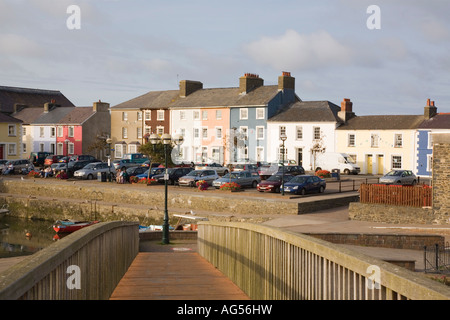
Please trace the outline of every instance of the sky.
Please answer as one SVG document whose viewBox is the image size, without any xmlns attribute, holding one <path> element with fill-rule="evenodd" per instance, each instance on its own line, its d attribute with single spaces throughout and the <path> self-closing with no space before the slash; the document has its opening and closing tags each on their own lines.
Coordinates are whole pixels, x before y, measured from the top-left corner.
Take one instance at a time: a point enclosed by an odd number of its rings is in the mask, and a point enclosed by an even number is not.
<svg viewBox="0 0 450 320">
<path fill-rule="evenodd" d="M 286 70 L 295 78 L 297 95 L 304 101 L 327 100 L 339 105 L 343 98 L 349 98 L 353 103 L 353 111 L 359 115 L 422 114 L 428 98 L 434 100 L 439 112 L 450 112 L 450 7 L 446 0 L 320 0 L 316 1 L 290 0 L 221 0 L 168 0 L 164 1 L 144 0 L 0 0 L 0 85 L 5 86 L 59 90 L 77 106 L 88 106 L 99 100 L 116 105 L 151 91 L 162 90 L 178 90 L 180 80 L 194 80 L 203 82 L 204 88 L 237 87 L 241 76 L 247 73 L 259 74 L 266 86 L 276 84 L 279 75 Z M 72 11 L 75 5 L 80 11 Z"/>
</svg>

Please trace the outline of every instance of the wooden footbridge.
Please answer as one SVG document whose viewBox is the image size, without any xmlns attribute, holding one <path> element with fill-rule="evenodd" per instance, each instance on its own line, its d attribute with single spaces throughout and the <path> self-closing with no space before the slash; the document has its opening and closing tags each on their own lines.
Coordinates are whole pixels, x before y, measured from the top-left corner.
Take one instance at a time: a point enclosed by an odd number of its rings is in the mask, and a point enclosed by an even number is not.
<svg viewBox="0 0 450 320">
<path fill-rule="evenodd" d="M 80 230 L 23 260 L 12 267 L 0 273 L 0 300 L 26 299 L 33 300 L 116 300 L 124 299 L 181 300 L 389 300 L 450 299 L 450 289 L 446 286 L 416 273 L 322 240 L 257 224 L 200 222 L 195 247 L 165 245 L 163 250 L 143 250 L 137 223 L 118 221 L 101 223 Z"/>
</svg>

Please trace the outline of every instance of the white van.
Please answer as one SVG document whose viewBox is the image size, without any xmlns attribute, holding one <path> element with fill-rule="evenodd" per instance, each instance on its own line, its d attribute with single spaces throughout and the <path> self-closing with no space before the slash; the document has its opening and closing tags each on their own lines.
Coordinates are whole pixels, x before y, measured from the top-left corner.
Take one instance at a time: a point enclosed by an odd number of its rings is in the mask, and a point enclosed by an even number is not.
<svg viewBox="0 0 450 320">
<path fill-rule="evenodd" d="M 357 175 L 360 171 L 360 168 L 353 160 L 348 154 L 342 153 L 318 153 L 316 157 L 315 167 L 315 171 L 322 170 L 326 170 L 332 172 L 333 169 L 339 169 L 341 173 L 348 174 L 352 173 Z"/>
</svg>

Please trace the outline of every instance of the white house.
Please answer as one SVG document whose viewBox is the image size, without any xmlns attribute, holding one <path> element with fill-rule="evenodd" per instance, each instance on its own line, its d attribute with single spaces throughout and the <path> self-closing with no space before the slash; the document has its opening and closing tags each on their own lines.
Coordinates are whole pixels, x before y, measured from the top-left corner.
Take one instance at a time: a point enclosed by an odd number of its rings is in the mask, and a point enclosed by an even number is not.
<svg viewBox="0 0 450 320">
<path fill-rule="evenodd" d="M 274 162 L 282 159 L 283 152 L 282 143 L 280 136 L 284 133 L 287 137 L 285 144 L 285 159 L 294 160 L 306 170 L 313 170 L 314 156 L 314 150 L 319 149 L 325 152 L 335 152 L 335 130 L 342 122 L 338 114 L 341 110 L 340 107 L 328 101 L 302 101 L 291 104 L 287 107 L 268 120 L 267 130 L 268 138 L 268 158 L 269 162 Z"/>
</svg>

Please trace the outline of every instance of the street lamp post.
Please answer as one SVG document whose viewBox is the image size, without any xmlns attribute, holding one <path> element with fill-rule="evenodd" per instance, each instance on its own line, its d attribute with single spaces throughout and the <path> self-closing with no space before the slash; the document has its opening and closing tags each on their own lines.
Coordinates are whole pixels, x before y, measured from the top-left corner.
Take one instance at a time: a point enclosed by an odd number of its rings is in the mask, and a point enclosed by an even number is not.
<svg viewBox="0 0 450 320">
<path fill-rule="evenodd" d="M 165 188 L 164 214 L 163 228 L 162 243 L 165 244 L 169 244 L 170 241 L 169 236 L 169 227 L 168 204 L 168 182 L 169 178 L 168 167 L 168 147 L 173 141 L 177 145 L 182 144 L 183 140 L 182 136 L 178 136 L 173 139 L 170 134 L 164 134 L 160 137 L 155 134 L 151 134 L 150 139 L 151 143 L 155 146 L 161 140 L 164 146 L 165 166 L 165 172 L 164 176 Z"/>
<path fill-rule="evenodd" d="M 284 167 L 285 155 L 285 142 L 287 138 L 287 137 L 284 133 L 280 135 L 280 138 L 282 142 L 282 194 L 284 197 L 284 175 L 285 171 Z"/>
</svg>

